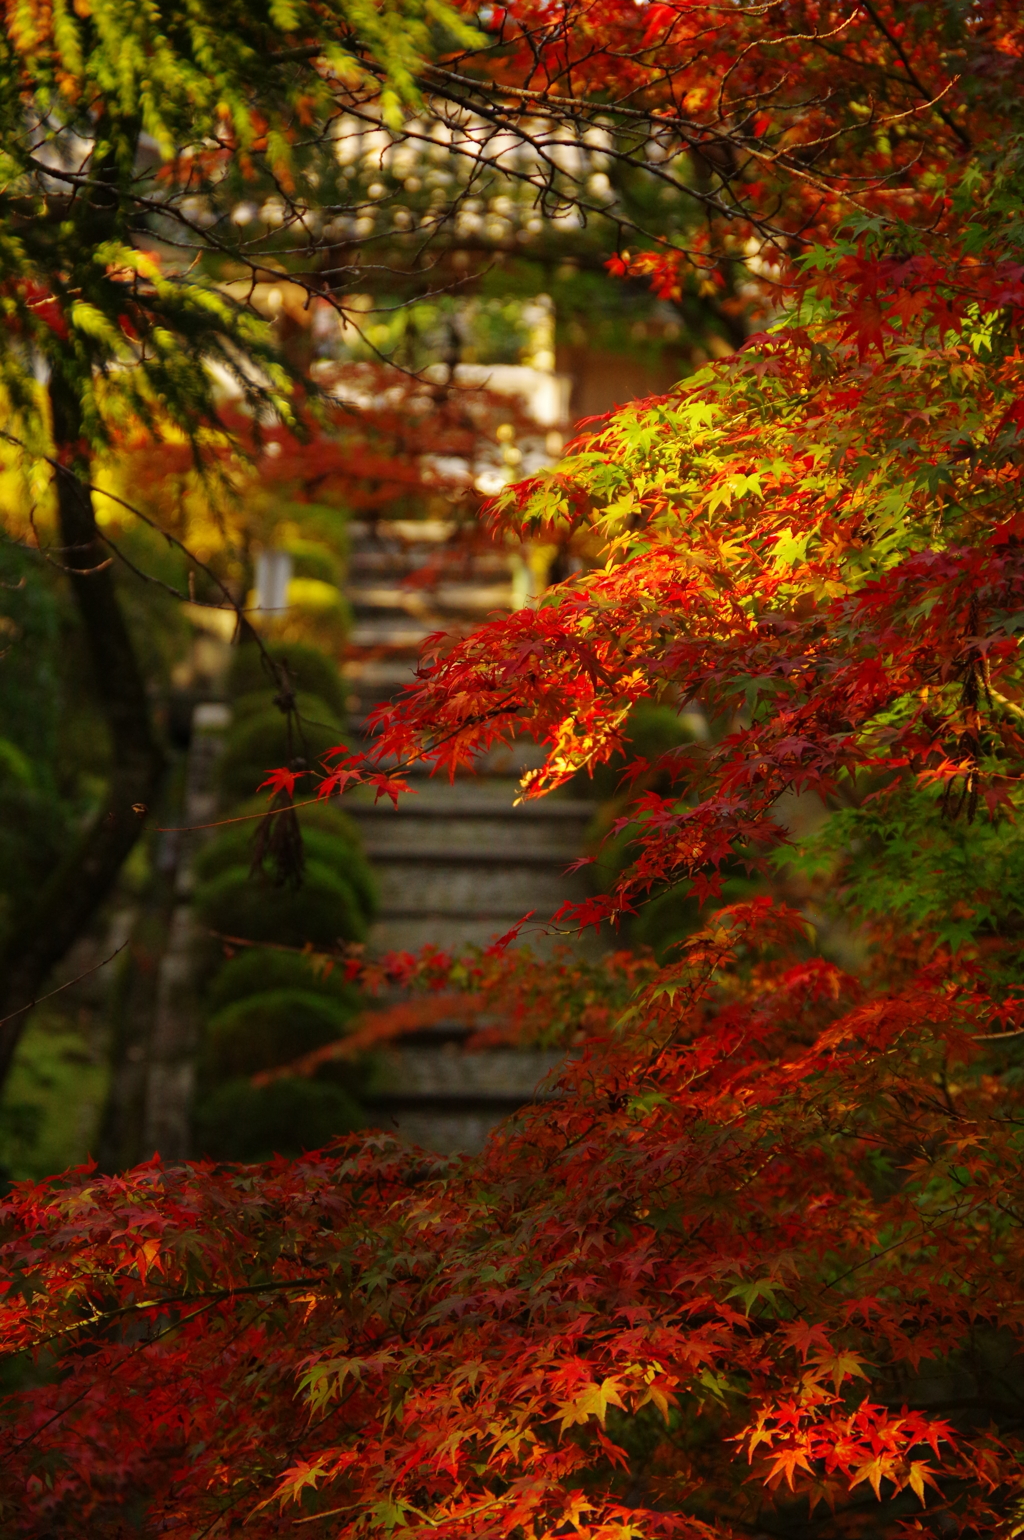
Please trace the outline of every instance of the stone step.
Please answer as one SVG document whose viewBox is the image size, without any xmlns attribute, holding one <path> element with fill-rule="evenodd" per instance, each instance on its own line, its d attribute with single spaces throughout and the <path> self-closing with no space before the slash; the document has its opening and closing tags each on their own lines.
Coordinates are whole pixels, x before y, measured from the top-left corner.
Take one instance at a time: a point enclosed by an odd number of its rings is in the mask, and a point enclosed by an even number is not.
<svg viewBox="0 0 1024 1540">
<path fill-rule="evenodd" d="M 465 786 L 475 777 L 483 778 L 516 776 L 521 777 L 525 771 L 536 769 L 543 765 L 545 758 L 544 749 L 527 739 L 521 739 L 509 744 L 495 744 L 480 756 L 469 771 L 464 765 L 459 767 L 456 786 Z M 415 780 L 428 781 L 434 766 L 429 760 L 412 762 L 392 756 L 383 755 L 378 761 L 381 769 L 395 770 L 401 762 L 403 774 L 411 785 Z M 373 737 L 364 736 L 364 743 L 373 746 Z M 355 734 L 356 728 L 355 720 L 349 717 Z M 517 796 L 520 788 L 517 782 Z"/>
<path fill-rule="evenodd" d="M 423 546 L 434 546 L 450 541 L 458 530 L 454 522 L 445 520 L 397 520 L 379 519 L 374 521 L 353 520 L 348 523 L 348 535 L 354 549 L 362 541 L 378 543 L 390 540 L 404 545 Z"/>
<path fill-rule="evenodd" d="M 512 563 L 509 555 L 501 551 L 441 551 L 418 547 L 405 547 L 390 543 L 386 545 L 363 543 L 351 550 L 348 563 L 350 579 L 384 574 L 396 580 L 419 572 L 430 566 L 441 575 L 454 581 L 472 578 L 498 580 L 508 576 Z"/>
<path fill-rule="evenodd" d="M 370 1099 L 375 1105 L 420 1105 L 426 1097 L 482 1105 L 517 1106 L 552 1092 L 541 1084 L 563 1062 L 564 1054 L 558 1051 L 523 1050 L 512 1048 L 467 1051 L 452 1043 L 442 1048 L 403 1045 L 384 1052 Z"/>
<path fill-rule="evenodd" d="M 406 771 L 412 794 L 401 798 L 397 809 L 360 788 L 345 797 L 345 808 L 358 824 L 380 888 L 381 909 L 367 941 L 370 955 L 419 950 L 430 945 L 449 951 L 492 943 L 533 911 L 519 938 L 544 955 L 566 944 L 581 958 L 599 955 L 603 943 L 591 932 L 584 938 L 545 934 L 544 925 L 565 902 L 584 899 L 590 890 L 586 873 L 566 871 L 582 853 L 594 808 L 588 801 L 560 796 L 517 804 L 521 773 L 543 762 L 543 751 L 526 738 L 481 755 L 474 774 L 460 773 L 454 781 Z M 460 552 L 447 569 L 445 543 L 456 531 L 444 521 L 386 521 L 352 526 L 349 597 L 356 619 L 344 671 L 351 728 L 364 732 L 367 713 L 413 684 L 421 644 L 432 631 L 467 634 L 489 614 L 512 609 L 512 556 L 501 551 Z M 397 1044 L 383 1056 L 381 1073 L 367 1103 L 370 1120 L 412 1142 L 440 1152 L 477 1150 L 501 1120 L 545 1092 L 537 1088 L 563 1056 L 515 1049 L 466 1051 L 464 1026 L 454 1023 Z M 437 580 L 419 585 L 401 579 L 436 562 Z"/>
<path fill-rule="evenodd" d="M 550 862 L 537 866 L 532 863 L 471 863 L 452 856 L 427 864 L 415 859 L 402 861 L 391 858 L 376 865 L 381 917 L 409 918 L 429 914 L 439 917 L 466 918 L 489 916 L 514 922 L 529 910 L 549 916 L 567 899 L 586 897 L 586 889 L 564 874 L 564 866 Z"/>
<path fill-rule="evenodd" d="M 409 775 L 409 795 L 400 799 L 397 808 L 388 800 L 372 801 L 370 792 L 365 788 L 353 794 L 348 805 L 354 816 L 368 820 L 369 824 L 405 822 L 425 818 L 455 820 L 498 820 L 516 827 L 531 821 L 558 824 L 587 823 L 593 815 L 594 807 L 589 801 L 553 795 L 516 803 L 522 792 L 518 781 L 503 777 L 458 777 L 453 783 L 443 779 Z"/>
<path fill-rule="evenodd" d="M 350 656 L 344 662 L 342 673 L 348 690 L 362 698 L 376 700 L 390 699 L 411 683 L 414 676 L 414 668 L 409 659 L 402 657 L 370 657 Z"/>
<path fill-rule="evenodd" d="M 425 1105 L 420 1109 L 391 1110 L 383 1107 L 370 1114 L 371 1125 L 397 1136 L 409 1144 L 443 1155 L 476 1153 L 482 1150 L 490 1133 L 517 1107 L 509 1107 L 506 1111 L 461 1109 L 451 1110 L 443 1105 Z"/>
<path fill-rule="evenodd" d="M 375 584 L 351 585 L 346 592 L 357 618 L 371 619 L 375 613 L 393 612 L 419 616 L 430 614 L 440 618 L 448 614 L 485 614 L 495 610 L 508 611 L 512 606 L 512 591 L 509 584 L 489 584 L 444 582 L 424 590 L 393 583 L 379 582 Z"/>
<path fill-rule="evenodd" d="M 425 842 L 432 837 L 436 841 L 437 832 L 424 831 L 424 844 L 401 845 L 363 841 L 366 856 L 379 867 L 394 865 L 444 868 L 456 863 L 461 867 L 491 867 L 498 861 L 506 868 L 523 868 L 565 872 L 566 868 L 578 858 L 578 847 L 564 845 L 547 847 L 542 844 L 534 849 L 513 843 L 494 843 L 473 845 L 456 829 L 454 840 L 443 845 Z"/>
<path fill-rule="evenodd" d="M 414 671 L 407 659 L 396 657 L 384 657 L 364 656 L 354 653 L 346 658 L 342 666 L 343 678 L 354 684 L 364 684 L 375 689 L 397 689 L 408 683 Z"/>
<path fill-rule="evenodd" d="M 356 648 L 399 650 L 408 651 L 411 660 L 417 657 L 425 639 L 439 628 L 400 620 L 387 616 L 383 618 L 360 618 L 352 628 L 349 639 L 350 645 Z"/>
<path fill-rule="evenodd" d="M 446 860 L 457 854 L 459 860 L 567 864 L 579 857 L 588 822 L 574 813 L 568 819 L 510 810 L 491 816 L 482 808 L 465 813 L 414 808 L 403 812 L 401 804 L 397 816 L 368 816 L 349 808 L 359 824 L 367 854 L 374 860 Z"/>
<path fill-rule="evenodd" d="M 523 916 L 522 910 L 517 914 L 501 916 L 473 914 L 464 916 L 450 914 L 438 915 L 389 916 L 380 919 L 371 929 L 367 949 L 376 957 L 392 952 L 417 952 L 429 945 L 450 952 L 473 946 L 486 947 L 513 928 Z M 599 955 L 605 948 L 591 929 L 583 938 L 566 935 L 553 935 L 544 931 L 543 926 L 549 916 L 536 915 L 521 929 L 520 940 L 545 957 L 560 947 L 569 946 L 576 955 L 591 958 Z"/>
<path fill-rule="evenodd" d="M 450 1046 L 444 1049 L 402 1047 L 383 1056 L 376 1090 L 364 1099 L 371 1122 L 408 1140 L 443 1153 L 481 1149 L 493 1127 L 528 1103 L 550 1099 L 555 1091 L 544 1084 L 564 1059 L 561 1053 L 511 1049 L 466 1053 Z"/>
</svg>

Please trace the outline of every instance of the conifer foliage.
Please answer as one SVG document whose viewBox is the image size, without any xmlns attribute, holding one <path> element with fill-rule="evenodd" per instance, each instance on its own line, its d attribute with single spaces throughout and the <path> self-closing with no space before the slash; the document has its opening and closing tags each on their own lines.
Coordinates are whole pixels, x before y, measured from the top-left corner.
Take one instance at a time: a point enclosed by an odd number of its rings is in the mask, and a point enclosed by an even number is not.
<svg viewBox="0 0 1024 1540">
<path fill-rule="evenodd" d="M 82 1173 L 13 1195 L 4 1209 L 3 1338 L 23 1376 L 4 1408 L 3 1521 L 12 1534 L 282 1534 L 514 1537 L 1017 1534 L 1022 1513 L 1021 985 L 1017 826 L 1024 704 L 1018 645 L 1023 588 L 1021 147 L 1009 114 L 1024 39 L 1014 7 L 629 7 L 567 13 L 535 57 L 642 95 L 644 59 L 677 58 L 696 98 L 660 99 L 666 122 L 695 134 L 689 112 L 746 114 L 759 151 L 727 174 L 754 227 L 795 208 L 819 226 L 801 256 L 794 226 L 761 280 L 786 309 L 742 350 L 669 394 L 589 426 L 555 470 L 510 492 L 496 516 L 530 528 L 587 523 L 606 544 L 606 565 L 554 588 L 539 605 L 438 650 L 410 695 L 381 714 L 382 749 L 454 765 L 500 737 L 531 731 L 551 752 L 526 789 L 535 796 L 619 752 L 636 701 L 697 702 L 716 729 L 707 742 L 676 746 L 622 819 L 636 854 L 611 893 L 563 917 L 585 924 L 617 915 L 677 883 L 713 901 L 722 863 L 818 862 L 862 949 L 849 971 L 816 950 L 805 915 L 767 897 L 719 909 L 665 964 L 615 956 L 597 968 L 504 955 L 394 965 L 431 988 L 467 988 L 516 1025 L 574 1048 L 553 1096 L 495 1135 L 479 1160 L 438 1161 L 376 1136 L 266 1168 L 143 1168 L 113 1180 Z M 835 813 L 805 853 L 788 849 L 783 794 L 814 793 Z M 685 254 L 638 257 L 660 283 L 688 281 Z M 724 165 L 709 118 L 701 153 Z M 348 757 L 325 791 L 362 772 Z"/>
</svg>

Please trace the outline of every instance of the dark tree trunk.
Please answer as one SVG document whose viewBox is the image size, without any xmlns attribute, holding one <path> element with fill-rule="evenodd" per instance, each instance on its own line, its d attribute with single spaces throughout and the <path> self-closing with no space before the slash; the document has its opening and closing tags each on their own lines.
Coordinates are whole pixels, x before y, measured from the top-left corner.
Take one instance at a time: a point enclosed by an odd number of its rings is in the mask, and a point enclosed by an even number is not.
<svg viewBox="0 0 1024 1540">
<path fill-rule="evenodd" d="M 6 1077 L 29 1011 L 52 969 L 84 931 L 113 886 L 123 864 L 139 836 L 161 780 L 165 759 L 154 735 L 144 682 L 117 598 L 112 572 L 104 563 L 108 554 L 98 534 L 88 482 L 89 460 L 81 442 L 81 426 L 77 398 L 67 386 L 56 379 L 49 387 L 56 457 L 62 468 L 55 476 L 62 560 L 78 607 L 97 692 L 110 734 L 111 770 L 106 803 L 87 832 L 32 901 L 16 925 L 0 959 L 0 1017 L 10 1018 L 0 1023 L 0 1086 Z"/>
</svg>

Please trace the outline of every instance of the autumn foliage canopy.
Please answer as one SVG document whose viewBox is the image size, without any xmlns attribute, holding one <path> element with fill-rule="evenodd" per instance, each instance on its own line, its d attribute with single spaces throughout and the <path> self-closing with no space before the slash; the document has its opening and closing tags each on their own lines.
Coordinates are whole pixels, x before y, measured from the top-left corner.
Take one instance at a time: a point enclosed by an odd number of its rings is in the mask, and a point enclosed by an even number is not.
<svg viewBox="0 0 1024 1540">
<path fill-rule="evenodd" d="M 529 733 L 550 751 L 525 791 L 539 796 L 617 755 L 637 702 L 699 703 L 711 735 L 623 771 L 637 790 L 615 834 L 629 849 L 613 888 L 561 917 L 565 926 L 613 923 L 671 887 L 702 900 L 700 925 L 664 962 L 619 952 L 599 965 L 506 954 L 393 961 L 407 985 L 472 992 L 520 1035 L 573 1048 L 551 1096 L 503 1128 L 477 1159 L 440 1160 L 372 1135 L 291 1164 L 243 1168 L 145 1166 L 116 1179 L 80 1173 L 11 1196 L 3 1212 L 2 1340 L 10 1358 L 0 1499 L 10 1535 L 271 1535 L 515 1537 L 1018 1534 L 1024 1521 L 1022 914 L 1024 474 L 1024 146 L 1016 116 L 1023 33 L 1016 6 L 610 4 L 512 8 L 490 16 L 506 44 L 487 66 L 496 92 L 613 90 L 658 115 L 686 149 L 708 217 L 694 249 L 608 254 L 663 287 L 708 284 L 727 301 L 745 251 L 765 325 L 737 354 L 582 431 L 558 467 L 507 491 L 494 519 L 560 539 L 585 530 L 607 559 L 526 609 L 435 650 L 413 691 L 380 716 L 381 751 L 454 769 L 498 739 Z M 787 816 L 797 792 L 830 812 L 815 834 L 794 845 Z M 847 952 L 817 946 L 806 895 L 847 935 Z M 735 872 L 761 881 L 755 895 L 722 905 Z"/>
</svg>

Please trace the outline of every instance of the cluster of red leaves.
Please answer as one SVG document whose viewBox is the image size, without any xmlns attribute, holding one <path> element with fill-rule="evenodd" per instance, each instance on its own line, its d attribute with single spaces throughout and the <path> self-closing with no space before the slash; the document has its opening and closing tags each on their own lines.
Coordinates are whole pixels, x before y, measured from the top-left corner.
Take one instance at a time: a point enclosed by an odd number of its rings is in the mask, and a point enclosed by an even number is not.
<svg viewBox="0 0 1024 1540">
<path fill-rule="evenodd" d="M 517 527 L 589 529 L 606 543 L 606 566 L 550 593 L 540 607 L 485 626 L 461 643 L 438 637 L 433 664 L 410 694 L 379 713 L 381 747 L 402 757 L 418 751 L 450 771 L 491 745 L 525 732 L 549 746 L 547 764 L 526 778 L 527 795 L 541 794 L 620 751 L 629 707 L 650 697 L 699 702 L 718 734 L 667 755 L 659 767 L 689 795 L 644 791 L 616 831 L 630 833 L 638 853 L 613 895 L 572 912 L 585 925 L 628 909 L 662 883 L 691 880 L 703 898 L 716 893 L 716 871 L 739 850 L 754 864 L 783 835 L 773 809 L 786 791 L 827 797 L 859 776 L 910 774 L 941 789 L 950 810 L 1000 807 L 1018 782 L 1024 749 L 1017 632 L 1024 595 L 1021 434 L 1024 358 L 1012 341 L 988 353 L 991 330 L 1014 339 L 1024 323 L 1022 268 L 1004 252 L 980 246 L 984 225 L 970 229 L 977 256 L 968 264 L 958 241 L 926 257 L 898 260 L 858 242 L 836 247 L 820 285 L 809 267 L 801 303 L 817 320 L 792 320 L 670 395 L 622 411 L 579 438 L 556 470 L 510 490 L 499 513 Z"/>
<path fill-rule="evenodd" d="M 8 1405 L 1 1490 L 7 1534 L 63 1532 L 71 1521 L 95 1537 L 122 1535 L 133 1511 L 142 1533 L 286 1533 L 298 1518 L 321 1534 L 445 1533 L 499 1540 L 520 1528 L 537 1535 L 692 1536 L 798 1521 L 791 1490 L 838 1510 L 844 1533 L 925 1517 L 947 1530 L 992 1533 L 1017 1485 L 1014 1441 L 953 1426 L 940 1404 L 993 1352 L 1005 1362 L 1020 1326 L 1020 1154 L 1011 1093 L 994 1081 L 970 1083 L 973 1032 L 987 1020 L 984 996 L 970 979 L 937 967 L 881 1000 L 820 959 L 777 960 L 804 928 L 801 916 L 757 904 L 722 912 L 676 964 L 642 986 L 612 1032 L 593 1031 L 566 1064 L 553 1101 L 506 1128 L 476 1163 L 445 1162 L 371 1138 L 292 1164 L 234 1170 L 150 1165 L 115 1180 L 78 1172 L 59 1184 L 20 1190 L 4 1208 L 2 1330 L 7 1353 L 35 1353 L 35 1383 Z M 950 1064 L 966 1084 L 949 1090 Z"/>
<path fill-rule="evenodd" d="M 502 13 L 503 50 L 479 67 L 509 89 L 526 84 L 556 99 L 625 103 L 639 133 L 653 132 L 665 150 L 688 156 L 702 218 L 680 252 L 664 242 L 621 262 L 633 272 L 652 274 L 661 293 L 674 297 L 686 281 L 721 278 L 752 236 L 771 259 L 791 249 L 790 240 L 822 231 L 828 239 L 851 208 L 906 219 L 941 208 L 943 177 L 973 146 L 1004 131 L 1020 54 L 1019 10 L 996 0 L 963 8 L 886 0 L 852 6 L 831 0 L 783 0 L 768 7 L 722 6 L 690 0 L 638 5 L 629 0 L 524 0 Z"/>
<path fill-rule="evenodd" d="M 0 310 L 6 328 L 20 335 L 31 334 L 36 326 L 55 334 L 62 340 L 68 340 L 68 327 L 59 301 L 47 287 L 36 280 L 23 279 L 19 281 L 6 280 L 0 287 Z"/>
<path fill-rule="evenodd" d="M 256 460 L 262 486 L 284 489 L 295 500 L 334 504 L 357 517 L 418 515 L 427 499 L 443 497 L 452 512 L 473 519 L 481 499 L 472 486 L 471 467 L 486 445 L 493 451 L 497 425 L 511 419 L 520 432 L 537 431 L 515 402 L 484 389 L 446 393 L 387 366 L 351 363 L 319 371 L 318 382 L 325 396 L 302 412 L 297 429 L 264 425 L 256 432 L 251 418 L 229 407 L 222 411 L 219 428 L 201 445 L 208 471 L 219 468 L 233 488 L 244 491 Z M 182 534 L 179 484 L 193 470 L 195 449 L 178 441 L 155 444 L 150 436 L 139 432 L 117 446 L 122 454 L 132 456 L 141 485 L 160 508 L 163 525 Z"/>
<path fill-rule="evenodd" d="M 519 1047 L 576 1044 L 601 1035 L 628 1009 L 638 988 L 658 972 L 650 954 L 621 951 L 604 956 L 597 964 L 577 957 L 570 947 L 559 947 L 542 965 L 528 947 L 511 947 L 504 937 L 485 949 L 453 954 L 429 945 L 417 953 L 399 952 L 367 960 L 358 952 L 341 958 L 343 974 L 369 998 L 391 997 L 391 1003 L 370 1006 L 351 1023 L 346 1035 L 278 1068 L 253 1076 L 255 1086 L 293 1075 L 313 1076 L 326 1063 L 349 1060 L 438 1023 L 462 1022 L 472 1029 L 465 1046 L 472 1050 L 510 1044 Z M 315 974 L 329 974 L 337 964 L 337 957 L 308 948 L 305 953 Z"/>
</svg>

